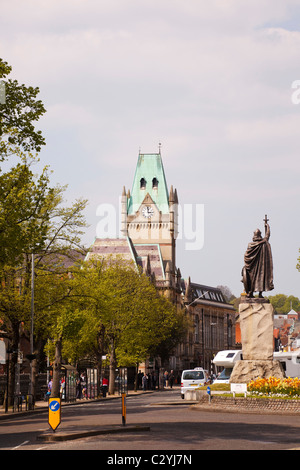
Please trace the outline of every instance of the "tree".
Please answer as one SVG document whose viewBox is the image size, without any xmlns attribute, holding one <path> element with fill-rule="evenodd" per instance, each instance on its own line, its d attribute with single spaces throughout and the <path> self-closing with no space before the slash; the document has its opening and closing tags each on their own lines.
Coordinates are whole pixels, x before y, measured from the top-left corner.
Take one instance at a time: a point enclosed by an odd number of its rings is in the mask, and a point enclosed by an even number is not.
<svg viewBox="0 0 300 470">
<path fill-rule="evenodd" d="M 221 291 L 227 303 L 234 301 L 235 300 L 235 296 L 232 293 L 232 292 L 228 286 L 218 285 L 217 288 L 219 288 Z"/>
<path fill-rule="evenodd" d="M 296 312 L 300 312 L 300 301 L 297 297 L 293 296 L 289 296 L 282 294 L 276 294 L 278 295 L 268 297 L 275 310 L 278 314 L 285 314 L 289 313 L 291 309 L 295 310 Z"/>
<path fill-rule="evenodd" d="M 18 84 L 17 80 L 6 79 L 5 83 L 6 100 L 0 103 L 0 160 L 4 163 L 0 171 L 0 312 L 2 324 L 2 336 L 7 336 L 14 351 L 18 348 L 21 326 L 24 335 L 29 335 L 31 319 L 31 296 L 32 256 L 34 256 L 35 284 L 35 326 L 34 345 L 37 353 L 42 349 L 46 331 L 46 321 L 39 323 L 39 314 L 45 319 L 50 311 L 55 315 L 57 311 L 56 306 L 68 295 L 68 290 L 61 292 L 61 286 L 67 287 L 66 282 L 57 284 L 60 275 L 64 275 L 72 262 L 71 253 L 75 250 L 82 250 L 81 241 L 82 229 L 86 226 L 83 214 L 87 201 L 79 199 L 69 207 L 64 206 L 63 198 L 66 187 L 50 187 L 49 169 L 46 165 L 38 176 L 33 171 L 33 166 L 38 160 L 31 152 L 39 152 L 45 141 L 40 131 L 35 129 L 35 124 L 45 112 L 44 104 L 36 98 L 40 89 Z M 0 79 L 5 79 L 11 73 L 11 67 L 0 58 Z M 63 255 L 70 260 L 63 268 L 58 261 L 58 255 Z M 11 368 L 13 372 L 16 359 L 16 354 L 12 355 Z M 47 285 L 43 284 L 46 278 L 45 271 L 48 275 Z M 9 380 L 13 384 L 13 374 Z M 34 369 L 37 361 L 32 362 Z M 49 292 L 46 299 L 44 292 Z"/>
<path fill-rule="evenodd" d="M 36 99 L 40 88 L 31 86 L 27 87 L 23 84 L 20 86 L 17 80 L 6 79 L 5 82 L 5 102 L 0 104 L 0 158 L 2 161 L 8 157 L 15 148 L 28 152 L 34 151 L 39 152 L 44 144 L 45 146 L 45 141 L 40 130 L 36 130 L 34 125 L 46 111 L 41 100 Z M 12 72 L 12 67 L 0 57 L 0 80 L 5 79 Z"/>
<path fill-rule="evenodd" d="M 115 372 L 116 366 L 135 366 L 153 353 L 170 351 L 181 338 L 184 323 L 182 312 L 177 312 L 174 306 L 165 298 L 159 295 L 149 278 L 137 270 L 132 264 L 121 259 L 116 259 L 107 261 L 94 259 L 92 262 L 84 263 L 80 270 L 73 273 L 73 289 L 70 297 L 69 312 L 65 314 L 66 324 L 65 332 L 69 335 L 64 335 L 63 348 L 63 354 L 67 354 L 69 358 L 78 360 L 80 355 L 96 359 L 98 366 L 98 374 L 100 378 L 102 355 L 107 354 L 109 358 L 110 376 L 110 386 L 109 393 L 114 393 Z M 76 309 L 71 308 L 76 301 Z"/>
<path fill-rule="evenodd" d="M 24 325 L 23 334 L 29 334 L 31 317 L 31 281 L 32 269 L 31 256 L 35 255 L 35 278 L 40 279 L 41 274 L 48 270 L 56 278 L 61 267 L 57 266 L 58 256 L 68 253 L 68 264 L 72 264 L 71 253 L 73 248 L 84 250 L 80 245 L 81 229 L 86 225 L 83 213 L 87 201 L 79 200 L 69 207 L 63 207 L 63 193 L 65 188 L 59 187 L 51 188 L 47 167 L 43 170 L 41 175 L 35 175 L 31 169 L 30 163 L 22 161 L 8 172 L 0 176 L 0 281 L 0 313 L 3 333 L 9 340 L 13 351 L 17 351 L 19 342 L 20 324 Z M 44 315 L 53 299 L 48 297 L 43 307 L 35 307 L 35 330 L 34 343 L 36 354 L 40 354 L 44 347 L 41 333 L 45 332 L 45 325 L 38 329 L 38 315 Z M 11 383 L 14 383 L 14 365 L 18 356 L 13 354 L 11 364 Z M 39 284 L 36 280 L 36 305 L 40 292 L 48 290 L 44 286 L 39 289 Z M 37 362 L 33 361 L 33 368 L 37 368 Z M 55 293 L 59 299 L 58 291 L 56 287 Z"/>
<path fill-rule="evenodd" d="M 15 150 L 15 154 L 20 160 L 18 164 L 5 173 L 0 174 L 0 266 L 9 264 L 14 265 L 18 264 L 25 253 L 36 252 L 41 251 L 44 247 L 44 243 L 46 239 L 49 227 L 49 207 L 51 207 L 56 199 L 58 190 L 49 187 L 49 173 L 46 166 L 38 177 L 32 171 L 33 158 L 26 157 Z"/>
</svg>

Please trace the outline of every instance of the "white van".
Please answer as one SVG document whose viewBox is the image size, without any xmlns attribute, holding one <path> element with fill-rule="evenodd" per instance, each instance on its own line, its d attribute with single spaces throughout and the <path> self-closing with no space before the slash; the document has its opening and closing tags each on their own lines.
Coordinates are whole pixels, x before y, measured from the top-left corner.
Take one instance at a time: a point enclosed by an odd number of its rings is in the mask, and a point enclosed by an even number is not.
<svg viewBox="0 0 300 470">
<path fill-rule="evenodd" d="M 293 350 L 295 351 L 281 352 L 274 352 L 273 356 L 275 361 L 277 360 L 281 363 L 285 373 L 285 376 L 288 377 L 294 378 L 295 377 L 300 377 L 300 351 L 298 350 Z"/>
<path fill-rule="evenodd" d="M 196 388 L 205 384 L 206 382 L 206 378 L 204 370 L 201 368 L 194 368 L 196 369 L 185 370 L 182 372 L 181 379 L 181 398 L 184 399 L 184 395 L 187 390 L 192 390 Z"/>
<path fill-rule="evenodd" d="M 221 373 L 213 383 L 216 384 L 221 383 L 225 384 L 229 383 L 230 377 L 234 366 L 236 361 L 243 359 L 242 352 L 241 350 L 226 350 L 222 351 L 219 351 L 214 358 L 212 362 L 213 362 L 215 366 L 222 367 L 224 368 Z"/>
</svg>

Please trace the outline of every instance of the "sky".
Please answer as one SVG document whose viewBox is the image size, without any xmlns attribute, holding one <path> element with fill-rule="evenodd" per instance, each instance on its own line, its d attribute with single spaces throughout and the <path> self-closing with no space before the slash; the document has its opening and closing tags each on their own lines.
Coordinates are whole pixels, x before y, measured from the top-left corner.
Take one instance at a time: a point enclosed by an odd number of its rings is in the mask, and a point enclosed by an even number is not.
<svg viewBox="0 0 300 470">
<path fill-rule="evenodd" d="M 300 219 L 299 215 L 300 183 L 299 133 L 300 129 L 300 1 L 294 0 L 136 0 L 2 0 L 0 22 L 0 57 L 13 67 L 11 77 L 28 86 L 38 87 L 47 112 L 35 126 L 42 131 L 47 143 L 40 154 L 41 164 L 50 165 L 53 184 L 67 185 L 66 199 L 68 203 L 80 198 L 88 199 L 89 203 L 85 213 L 89 226 L 83 239 L 86 245 L 92 244 L 96 236 L 102 205 L 110 205 L 118 209 L 123 186 L 130 190 L 139 153 L 157 153 L 160 146 L 168 186 L 176 187 L 181 208 L 189 207 L 196 215 L 198 207 L 202 208 L 191 222 L 203 242 L 191 244 L 184 235 L 177 242 L 177 264 L 184 278 L 190 277 L 193 282 L 212 286 L 225 285 L 238 297 L 243 290 L 241 276 L 244 254 L 256 228 L 264 230 L 263 219 L 267 213 L 271 229 L 270 241 L 273 255 L 275 290 L 266 294 L 285 294 L 300 297 L 300 273 L 296 268 L 300 245 Z"/>
</svg>

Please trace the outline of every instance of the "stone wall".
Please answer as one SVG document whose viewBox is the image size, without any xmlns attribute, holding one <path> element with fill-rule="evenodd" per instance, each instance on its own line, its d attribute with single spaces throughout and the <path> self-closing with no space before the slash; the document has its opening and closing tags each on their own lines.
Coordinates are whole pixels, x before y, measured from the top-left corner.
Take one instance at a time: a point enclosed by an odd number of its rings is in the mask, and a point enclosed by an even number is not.
<svg viewBox="0 0 300 470">
<path fill-rule="evenodd" d="M 198 403 L 194 406 L 204 407 L 207 409 L 218 411 L 229 411 L 252 412 L 274 412 L 280 414 L 296 414 L 300 413 L 300 399 L 291 399 L 269 398 L 231 397 L 226 397 L 219 395 L 212 395 L 210 403 L 207 393 L 206 396 L 201 396 L 197 401 Z"/>
</svg>

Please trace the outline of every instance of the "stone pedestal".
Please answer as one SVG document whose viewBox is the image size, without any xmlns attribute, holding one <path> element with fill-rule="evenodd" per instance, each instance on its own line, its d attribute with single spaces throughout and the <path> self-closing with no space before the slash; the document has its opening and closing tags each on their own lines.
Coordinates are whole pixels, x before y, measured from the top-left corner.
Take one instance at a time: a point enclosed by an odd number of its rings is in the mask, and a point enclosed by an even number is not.
<svg viewBox="0 0 300 470">
<path fill-rule="evenodd" d="M 236 362 L 234 368 L 230 377 L 230 383 L 248 383 L 252 380 L 255 380 L 259 378 L 266 378 L 271 377 L 284 378 L 284 372 L 281 365 L 279 361 L 269 360 L 241 360 Z"/>
<path fill-rule="evenodd" d="M 243 359 L 246 360 L 273 360 L 273 335 L 274 313 L 272 305 L 264 299 L 258 300 L 250 299 L 250 301 L 244 301 L 240 303 L 239 309 Z"/>
<path fill-rule="evenodd" d="M 273 360 L 273 323 L 274 311 L 272 306 L 268 300 L 255 298 L 250 300 L 246 298 L 241 301 L 239 308 L 243 360 L 236 362 L 230 378 L 230 383 L 247 383 L 260 377 L 265 378 L 272 376 L 280 378 L 284 378 L 284 372 L 280 363 Z"/>
</svg>

